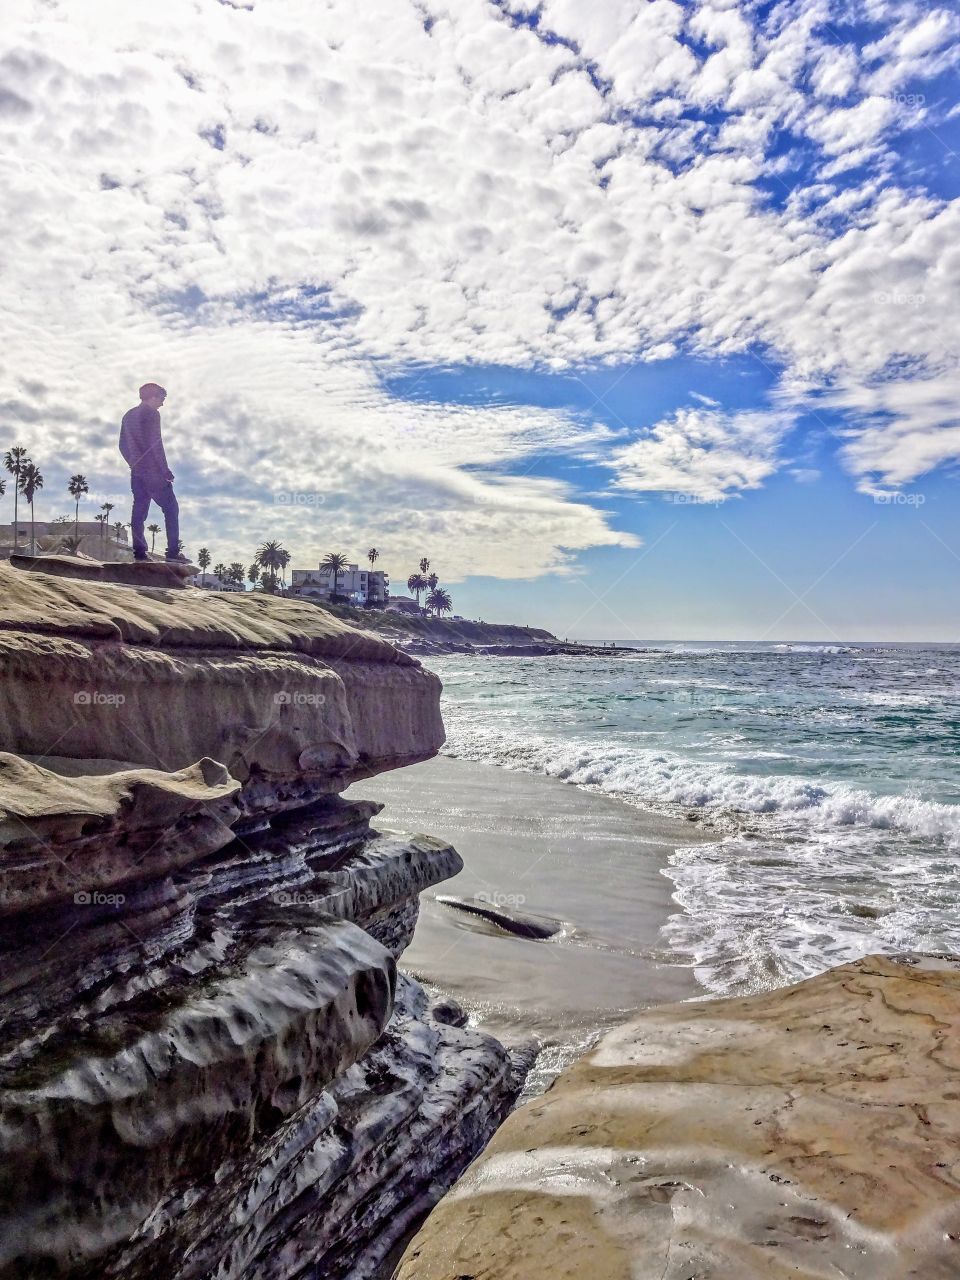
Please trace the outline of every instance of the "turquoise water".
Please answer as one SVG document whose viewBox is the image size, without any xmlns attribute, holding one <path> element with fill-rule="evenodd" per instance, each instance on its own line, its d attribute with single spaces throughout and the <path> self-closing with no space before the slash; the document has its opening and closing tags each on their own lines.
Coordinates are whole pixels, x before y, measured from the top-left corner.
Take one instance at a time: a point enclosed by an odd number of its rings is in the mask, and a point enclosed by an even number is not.
<svg viewBox="0 0 960 1280">
<path fill-rule="evenodd" d="M 940 646 L 706 645 L 660 646 L 609 658 L 503 658 L 452 656 L 429 660 L 443 680 L 448 754 L 557 777 L 576 785 L 599 789 L 641 808 L 680 813 L 701 824 L 708 841 L 676 852 L 667 867 L 678 909 L 664 928 L 664 941 L 711 992 L 740 993 L 790 981 L 871 952 L 912 949 L 960 951 L 960 648 Z"/>
</svg>

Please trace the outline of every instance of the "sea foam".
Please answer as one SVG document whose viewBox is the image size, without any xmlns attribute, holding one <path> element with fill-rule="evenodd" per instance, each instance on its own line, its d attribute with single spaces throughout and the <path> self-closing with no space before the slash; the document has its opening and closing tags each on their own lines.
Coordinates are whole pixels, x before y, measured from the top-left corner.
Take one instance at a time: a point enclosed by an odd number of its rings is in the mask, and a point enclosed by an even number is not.
<svg viewBox="0 0 960 1280">
<path fill-rule="evenodd" d="M 684 757 L 673 753 L 577 739 L 556 740 L 534 735 L 508 734 L 490 725 L 448 716 L 448 742 L 443 751 L 448 755 L 496 764 L 502 767 L 547 775 L 572 784 L 596 788 L 642 805 L 656 807 L 669 806 L 746 814 L 804 815 L 819 827 L 859 826 L 942 840 L 950 849 L 960 848 L 960 808 L 906 794 L 875 794 L 834 781 L 824 782 L 804 778 L 737 772 L 731 764 Z"/>
</svg>

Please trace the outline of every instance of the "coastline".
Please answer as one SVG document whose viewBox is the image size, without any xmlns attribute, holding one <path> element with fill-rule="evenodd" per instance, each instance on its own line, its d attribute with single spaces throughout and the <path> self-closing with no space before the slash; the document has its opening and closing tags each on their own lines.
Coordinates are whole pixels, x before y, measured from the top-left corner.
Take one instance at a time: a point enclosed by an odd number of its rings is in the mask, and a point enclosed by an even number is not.
<svg viewBox="0 0 960 1280">
<path fill-rule="evenodd" d="M 386 805 L 373 824 L 381 830 L 401 830 L 414 824 L 454 844 L 465 861 L 464 871 L 442 886 L 442 892 L 423 894 L 415 939 L 404 955 L 403 968 L 426 985 L 454 997 L 481 1027 L 509 1044 L 536 1043 L 540 1052 L 528 1083 L 528 1092 L 538 1092 L 609 1029 L 649 1006 L 703 996 L 691 968 L 672 957 L 659 932 L 673 910 L 672 885 L 661 872 L 674 848 L 705 839 L 690 823 L 637 811 L 617 800 L 548 778 L 442 756 L 353 786 L 348 797 L 377 799 Z M 458 908 L 451 899 L 503 915 L 506 923 L 527 921 L 557 931 L 545 939 L 517 936 L 484 917 Z"/>
<path fill-rule="evenodd" d="M 310 601 L 311 606 L 321 609 L 357 628 L 374 633 L 401 650 L 418 658 L 456 654 L 465 654 L 495 657 L 605 656 L 630 654 L 637 651 L 635 646 L 599 645 L 562 639 L 547 630 L 523 625 L 404 613 L 333 604 L 327 601 Z"/>
</svg>

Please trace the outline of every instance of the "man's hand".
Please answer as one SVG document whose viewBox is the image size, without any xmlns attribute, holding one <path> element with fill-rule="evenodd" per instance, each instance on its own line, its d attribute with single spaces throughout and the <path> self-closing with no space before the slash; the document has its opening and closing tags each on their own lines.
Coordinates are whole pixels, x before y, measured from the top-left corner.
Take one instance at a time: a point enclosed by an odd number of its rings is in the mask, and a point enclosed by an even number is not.
<svg viewBox="0 0 960 1280">
<path fill-rule="evenodd" d="M 166 478 L 168 482 L 173 482 L 175 478 L 174 474 L 168 470 L 166 474 Z"/>
</svg>

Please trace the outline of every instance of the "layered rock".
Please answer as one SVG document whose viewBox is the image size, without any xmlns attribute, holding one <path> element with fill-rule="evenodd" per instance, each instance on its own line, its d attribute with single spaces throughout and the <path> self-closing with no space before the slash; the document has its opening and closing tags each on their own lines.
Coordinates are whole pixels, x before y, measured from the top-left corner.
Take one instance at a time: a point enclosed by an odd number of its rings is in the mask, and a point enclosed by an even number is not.
<svg viewBox="0 0 960 1280">
<path fill-rule="evenodd" d="M 132 586 L 186 589 L 189 578 L 199 572 L 198 567 L 187 563 L 170 562 L 160 559 L 113 561 L 101 561 L 84 554 L 57 554 L 37 555 L 15 552 L 9 556 L 11 565 L 16 568 L 36 571 L 49 575 L 93 582 L 114 582 Z"/>
<path fill-rule="evenodd" d="M 560 1078 L 544 1097 L 514 1112 L 470 1171 L 431 1215 L 403 1258 L 395 1280 L 537 1280 L 631 1280 L 635 1277 L 711 1280 L 826 1280 L 950 1280 L 960 1274 L 960 961 L 945 957 L 870 957 L 794 986 L 761 995 L 654 1008 L 611 1036 Z"/>
<path fill-rule="evenodd" d="M 301 800 L 305 792 L 339 791 L 355 779 L 433 756 L 442 741 L 438 678 L 380 638 L 347 625 L 313 605 L 265 596 L 162 589 L 137 589 L 21 572 L 0 564 L 0 745 L 44 762 L 62 757 L 88 762 L 103 758 L 173 773 L 208 755 L 245 784 L 243 800 L 248 810 Z"/>
<path fill-rule="evenodd" d="M 458 872 L 461 860 L 450 846 L 430 838 L 379 834 L 369 826 L 378 805 L 346 802 L 337 794 L 352 779 L 433 755 L 442 739 L 436 678 L 380 640 L 297 602 L 78 581 L 0 566 L 0 1189 L 0 1276 L 267 1277 L 372 1275 L 386 1253 L 483 1144 L 516 1095 L 518 1067 L 495 1040 L 431 1014 L 425 993 L 395 965 L 413 934 L 420 890 Z"/>
</svg>

